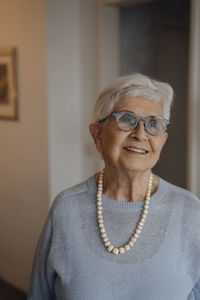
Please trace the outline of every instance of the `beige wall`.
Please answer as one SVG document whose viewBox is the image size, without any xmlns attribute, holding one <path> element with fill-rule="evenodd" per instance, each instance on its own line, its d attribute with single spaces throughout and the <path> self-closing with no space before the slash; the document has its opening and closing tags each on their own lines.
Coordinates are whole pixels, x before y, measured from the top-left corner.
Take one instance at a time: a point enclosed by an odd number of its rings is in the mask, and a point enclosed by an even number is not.
<svg viewBox="0 0 200 300">
<path fill-rule="evenodd" d="M 0 120 L 0 139 L 1 143 L 0 152 L 0 252 L 0 276 L 9 282 L 26 291 L 28 287 L 34 248 L 43 222 L 49 206 L 48 191 L 48 167 L 47 126 L 46 91 L 46 66 L 45 23 L 45 5 L 44 0 L 1 0 L 0 37 L 0 47 L 13 46 L 17 46 L 17 59 L 18 65 L 17 72 L 18 76 L 19 98 L 19 121 L 6 121 Z"/>
</svg>

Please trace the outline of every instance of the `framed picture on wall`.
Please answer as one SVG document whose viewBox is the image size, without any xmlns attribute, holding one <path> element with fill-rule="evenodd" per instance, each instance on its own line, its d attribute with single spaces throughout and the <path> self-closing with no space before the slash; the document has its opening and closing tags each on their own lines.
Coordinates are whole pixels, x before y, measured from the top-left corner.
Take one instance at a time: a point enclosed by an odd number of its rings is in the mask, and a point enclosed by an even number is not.
<svg viewBox="0 0 200 300">
<path fill-rule="evenodd" d="M 0 48 L 0 119 L 5 119 L 16 120 L 17 118 L 17 88 L 16 67 L 16 50 L 13 46 L 8 48 Z"/>
</svg>

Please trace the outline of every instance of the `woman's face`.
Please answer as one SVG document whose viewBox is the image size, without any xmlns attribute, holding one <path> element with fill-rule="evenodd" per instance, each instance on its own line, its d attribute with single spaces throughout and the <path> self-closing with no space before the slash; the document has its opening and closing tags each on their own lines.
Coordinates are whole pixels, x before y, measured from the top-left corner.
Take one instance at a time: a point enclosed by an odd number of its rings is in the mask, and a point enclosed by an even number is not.
<svg viewBox="0 0 200 300">
<path fill-rule="evenodd" d="M 143 171 L 150 170 L 157 162 L 160 156 L 161 151 L 167 139 L 168 134 L 166 132 L 160 136 L 152 136 L 144 129 L 144 122 L 140 120 L 137 127 L 130 132 L 125 132 L 119 129 L 116 124 L 115 119 L 112 115 L 103 124 L 91 124 L 90 129 L 92 135 L 95 141 L 98 151 L 102 154 L 106 167 L 114 167 L 123 170 L 125 169 L 129 171 Z M 136 97 L 132 98 L 122 98 L 114 108 L 113 111 L 128 111 L 142 117 L 155 116 L 163 117 L 163 111 L 162 104 L 158 102 L 149 100 L 142 97 Z M 137 150 L 146 150 L 141 153 Z M 127 148 L 131 148 L 132 151 L 128 150 Z"/>
</svg>

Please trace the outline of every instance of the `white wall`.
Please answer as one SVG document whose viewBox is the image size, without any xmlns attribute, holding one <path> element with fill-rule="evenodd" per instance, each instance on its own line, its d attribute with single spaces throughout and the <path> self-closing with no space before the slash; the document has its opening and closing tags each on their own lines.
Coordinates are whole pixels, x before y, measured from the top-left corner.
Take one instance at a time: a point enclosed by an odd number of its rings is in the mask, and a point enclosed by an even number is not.
<svg viewBox="0 0 200 300">
<path fill-rule="evenodd" d="M 18 66 L 17 70 L 19 94 L 19 121 L 6 121 L 0 120 L 0 139 L 1 143 L 0 152 L 0 201 L 1 205 L 0 214 L 0 276 L 9 282 L 26 291 L 29 284 L 29 279 L 35 245 L 49 206 L 48 192 L 47 125 L 46 102 L 46 65 L 45 26 L 45 10 L 44 1 L 40 0 L 1 0 L 0 37 L 0 47 L 13 46 L 17 46 L 17 58 Z"/>
<path fill-rule="evenodd" d="M 119 68 L 120 60 L 119 53 L 119 7 L 113 7 L 109 6 L 99 5 L 98 10 L 98 42 L 97 40 L 98 46 L 98 67 L 97 71 L 98 77 L 98 91 L 100 92 L 110 80 L 114 79 L 118 76 L 120 71 Z"/>
<path fill-rule="evenodd" d="M 46 0 L 47 15 L 48 69 L 49 131 L 50 167 L 50 178 L 51 200 L 62 190 L 75 184 L 81 181 L 94 173 L 96 169 L 96 155 L 92 141 L 89 135 L 88 126 L 92 118 L 92 111 L 96 98 L 97 75 L 96 72 L 96 0 L 62 0 L 58 1 L 50 0 Z"/>
</svg>

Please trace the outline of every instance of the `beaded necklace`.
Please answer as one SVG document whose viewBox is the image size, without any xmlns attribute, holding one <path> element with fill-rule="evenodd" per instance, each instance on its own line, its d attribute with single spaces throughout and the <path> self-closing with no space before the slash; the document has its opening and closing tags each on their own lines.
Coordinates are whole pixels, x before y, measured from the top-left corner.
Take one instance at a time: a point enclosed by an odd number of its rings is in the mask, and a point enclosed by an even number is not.
<svg viewBox="0 0 200 300">
<path fill-rule="evenodd" d="M 133 245 L 134 245 L 140 234 L 143 228 L 143 226 L 145 222 L 148 211 L 151 194 L 153 175 L 152 173 L 151 173 L 148 184 L 147 191 L 145 198 L 143 210 L 133 235 L 127 243 L 121 247 L 118 248 L 113 246 L 109 240 L 105 230 L 103 219 L 102 208 L 102 202 L 103 182 L 103 169 L 100 173 L 100 174 L 98 182 L 97 199 L 97 216 L 98 224 L 101 236 L 104 244 L 108 251 L 111 252 L 116 255 L 125 253 L 126 251 L 130 250 Z"/>
</svg>

